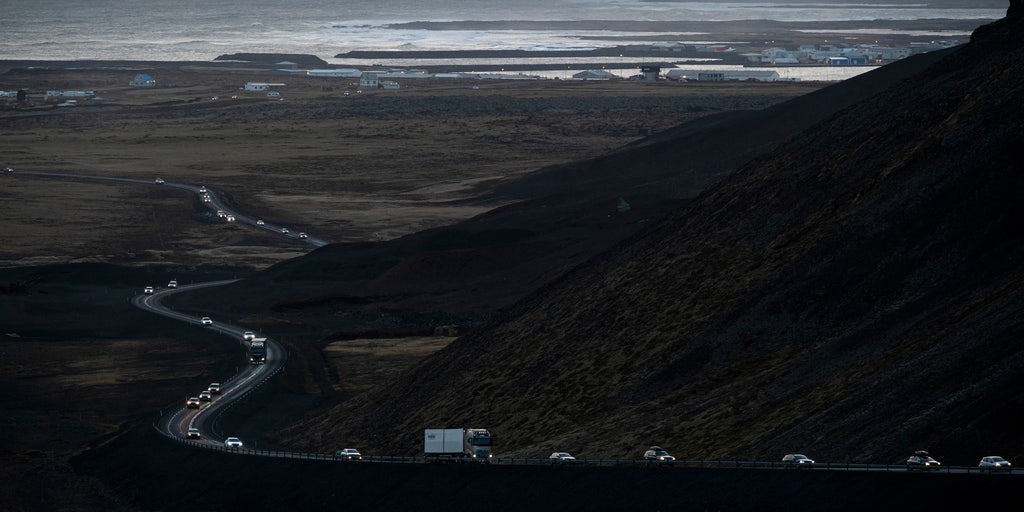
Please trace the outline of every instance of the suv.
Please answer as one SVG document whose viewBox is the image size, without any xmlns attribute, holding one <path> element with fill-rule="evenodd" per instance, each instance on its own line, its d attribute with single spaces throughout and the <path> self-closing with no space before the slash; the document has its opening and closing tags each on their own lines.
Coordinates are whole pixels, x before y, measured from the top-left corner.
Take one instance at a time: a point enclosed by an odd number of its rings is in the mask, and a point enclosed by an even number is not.
<svg viewBox="0 0 1024 512">
<path fill-rule="evenodd" d="M 154 292 L 154 287 L 150 286 L 148 286 L 144 288 L 144 293 L 147 294 L 153 294 Z"/>
<path fill-rule="evenodd" d="M 208 391 L 212 394 L 221 394 L 221 384 L 216 382 L 212 383 L 208 386 Z"/>
<path fill-rule="evenodd" d="M 176 280 L 170 280 L 167 286 L 169 288 L 177 288 L 178 284 Z"/>
<path fill-rule="evenodd" d="M 200 439 L 201 435 L 200 431 L 196 428 L 192 427 L 190 427 L 187 432 L 186 437 L 189 439 Z"/>
<path fill-rule="evenodd" d="M 254 333 L 251 331 L 245 331 L 242 336 L 245 341 L 252 341 L 255 337 Z"/>
<path fill-rule="evenodd" d="M 346 448 L 341 450 L 337 450 L 334 455 L 335 459 L 345 460 L 349 461 L 356 460 L 362 460 L 362 457 L 359 451 L 353 448 Z"/>
<path fill-rule="evenodd" d="M 918 450 L 905 461 L 908 471 L 917 469 L 924 470 L 936 470 L 940 469 L 941 463 L 931 457 L 927 451 L 922 450 Z"/>
<path fill-rule="evenodd" d="M 670 466 L 674 465 L 675 458 L 658 446 L 651 446 L 644 454 L 643 458 L 650 463 L 656 463 L 660 465 Z"/>
<path fill-rule="evenodd" d="M 204 390 L 200 393 L 199 397 L 200 401 L 212 401 L 212 395 L 210 391 L 208 390 Z"/>
<path fill-rule="evenodd" d="M 241 440 L 237 437 L 227 437 L 224 443 L 226 448 L 233 449 L 242 448 L 243 444 Z"/>
<path fill-rule="evenodd" d="M 200 401 L 199 397 L 189 397 L 186 402 L 186 407 L 189 408 L 199 408 L 200 406 Z"/>
</svg>

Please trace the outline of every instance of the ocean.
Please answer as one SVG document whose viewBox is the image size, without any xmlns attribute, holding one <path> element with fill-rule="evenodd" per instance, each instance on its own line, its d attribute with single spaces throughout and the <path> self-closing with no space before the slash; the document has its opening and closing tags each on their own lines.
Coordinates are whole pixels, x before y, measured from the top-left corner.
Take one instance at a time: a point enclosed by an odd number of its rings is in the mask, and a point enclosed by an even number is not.
<svg viewBox="0 0 1024 512">
<path fill-rule="evenodd" d="M 978 25 L 1005 15 L 1005 2 L 997 0 L 962 1 L 942 0 L 911 2 L 905 0 L 836 2 L 825 0 L 755 1 L 577 0 L 176 0 L 169 2 L 134 0 L 34 0 L 30 1 L 0 0 L 0 60 L 86 60 L 208 61 L 228 53 L 280 53 L 316 55 L 331 64 L 341 63 L 336 54 L 356 50 L 463 50 L 498 49 L 549 50 L 585 49 L 639 43 L 655 34 L 638 22 L 635 31 L 618 23 L 614 29 L 603 29 L 600 23 L 577 25 L 552 23 L 542 28 L 525 28 L 509 21 L 563 21 L 584 20 L 614 22 L 770 20 L 783 21 L 904 20 L 935 19 L 978 20 Z M 443 23 L 426 28 L 403 25 L 414 22 L 466 21 L 496 22 L 471 29 Z M 718 43 L 711 34 L 699 32 L 674 34 L 691 42 Z M 966 39 L 966 32 L 939 32 L 933 34 L 938 38 Z"/>
</svg>

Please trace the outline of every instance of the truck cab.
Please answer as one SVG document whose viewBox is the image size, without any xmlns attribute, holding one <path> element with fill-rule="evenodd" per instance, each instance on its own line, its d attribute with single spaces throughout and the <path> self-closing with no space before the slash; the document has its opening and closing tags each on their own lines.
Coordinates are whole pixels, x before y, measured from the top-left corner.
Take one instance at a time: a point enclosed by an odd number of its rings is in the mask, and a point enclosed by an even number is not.
<svg viewBox="0 0 1024 512">
<path fill-rule="evenodd" d="M 265 364 L 266 360 L 266 347 L 265 342 L 266 338 L 254 338 L 250 343 L 249 354 L 250 364 L 255 365 Z"/>
</svg>

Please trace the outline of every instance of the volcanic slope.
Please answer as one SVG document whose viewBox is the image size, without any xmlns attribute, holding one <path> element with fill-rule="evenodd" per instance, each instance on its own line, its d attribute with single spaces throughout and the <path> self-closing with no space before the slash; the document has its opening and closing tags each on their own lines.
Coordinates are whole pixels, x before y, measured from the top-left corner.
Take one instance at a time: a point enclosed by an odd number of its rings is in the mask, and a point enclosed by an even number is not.
<svg viewBox="0 0 1024 512">
<path fill-rule="evenodd" d="M 647 445 L 658 444 L 684 459 L 775 460 L 786 452 L 801 452 L 823 461 L 894 463 L 917 449 L 927 448 L 947 464 L 975 465 L 983 454 L 1024 457 L 1024 441 L 1018 431 L 1024 409 L 1024 267 L 1021 134 L 1024 117 L 1024 17 L 1014 17 L 978 29 L 970 41 L 914 76 L 813 126 L 791 142 L 746 165 L 686 206 L 509 308 L 499 322 L 457 340 L 396 381 L 281 434 L 293 442 L 321 446 L 357 444 L 382 453 L 417 452 L 423 427 L 486 426 L 498 437 L 497 454 L 541 456 L 557 448 L 581 456 L 636 457 Z"/>
<path fill-rule="evenodd" d="M 567 165 L 541 169 L 475 199 L 482 204 L 511 204 L 458 224 L 412 234 L 389 242 L 334 244 L 275 266 L 231 286 L 199 291 L 173 299 L 178 306 L 226 316 L 259 315 L 264 319 L 315 326 L 316 332 L 337 332 L 342 334 L 422 332 L 440 324 L 472 324 L 517 300 L 689 200 L 740 165 L 840 109 L 863 102 L 872 95 L 922 69 L 942 56 L 931 52 L 885 66 L 870 73 L 761 110 L 734 111 L 711 115 L 666 131 L 601 157 Z M 689 84 L 693 87 L 715 87 L 707 84 Z M 766 94 L 774 85 L 764 83 Z"/>
</svg>

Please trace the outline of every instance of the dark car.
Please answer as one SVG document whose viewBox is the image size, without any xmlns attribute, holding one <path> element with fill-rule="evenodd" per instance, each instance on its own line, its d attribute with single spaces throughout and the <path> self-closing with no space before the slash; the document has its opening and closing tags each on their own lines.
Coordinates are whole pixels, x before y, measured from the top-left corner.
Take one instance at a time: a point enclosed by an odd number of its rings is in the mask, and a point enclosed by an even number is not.
<svg viewBox="0 0 1024 512">
<path fill-rule="evenodd" d="M 651 446 L 644 454 L 643 458 L 650 463 L 655 463 L 659 465 L 670 466 L 674 465 L 675 458 L 660 447 L 658 446 Z"/>
<path fill-rule="evenodd" d="M 811 459 L 805 455 L 801 454 L 787 454 L 781 459 L 784 463 L 801 466 L 809 466 L 813 465 L 815 461 Z"/>
<path fill-rule="evenodd" d="M 940 469 L 941 463 L 931 457 L 928 451 L 918 450 L 904 462 L 906 463 L 908 471 L 915 470 L 936 470 Z"/>
</svg>

